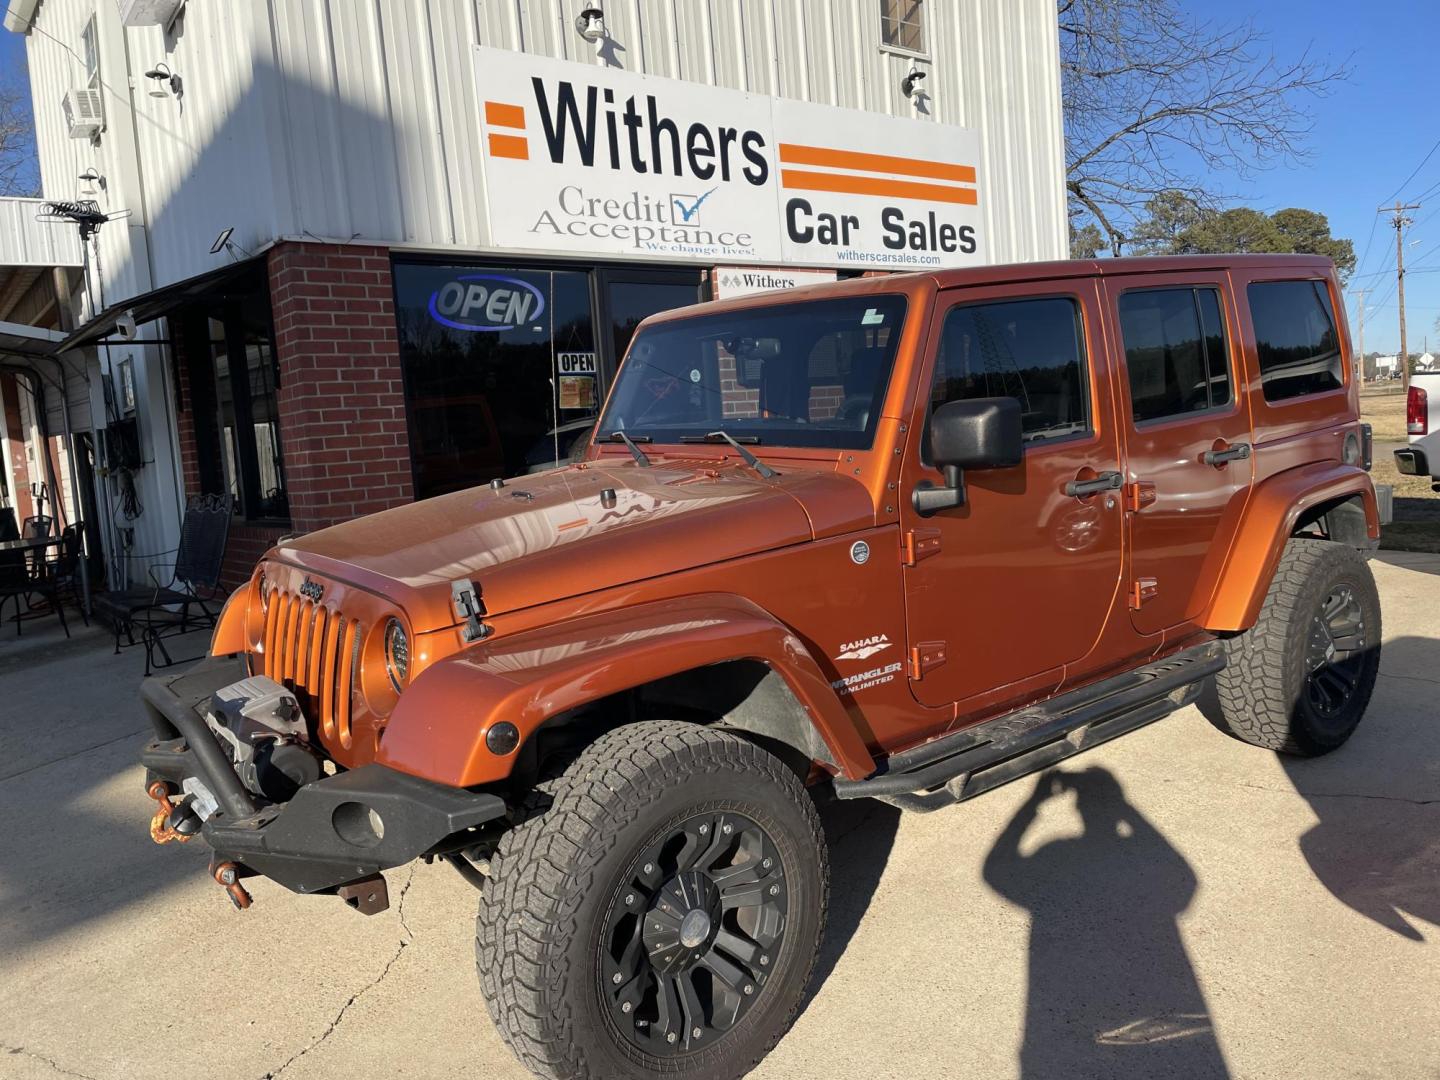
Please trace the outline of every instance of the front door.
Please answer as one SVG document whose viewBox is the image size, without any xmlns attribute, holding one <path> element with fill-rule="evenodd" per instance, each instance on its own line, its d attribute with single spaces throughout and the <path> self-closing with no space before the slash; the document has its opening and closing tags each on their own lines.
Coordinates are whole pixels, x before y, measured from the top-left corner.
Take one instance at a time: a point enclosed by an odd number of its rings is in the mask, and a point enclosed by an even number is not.
<svg viewBox="0 0 1440 1080">
<path fill-rule="evenodd" d="M 599 290 L 602 306 L 600 322 L 608 331 L 607 345 L 611 348 L 610 366 L 611 370 L 621 361 L 638 324 L 650 315 L 700 302 L 701 276 L 695 271 L 605 270 L 599 274 Z"/>
<path fill-rule="evenodd" d="M 922 518 L 909 503 L 909 494 L 921 480 L 939 485 L 943 477 L 912 447 L 903 476 L 902 529 L 915 553 L 905 571 L 911 686 L 916 699 L 930 707 L 966 701 L 1011 686 L 1017 699 L 1035 685 L 1059 684 L 1065 666 L 1088 655 L 1104 630 L 1122 578 L 1122 512 L 1115 487 L 1120 466 L 1095 283 L 1086 281 L 1037 284 L 1017 295 L 1015 288 L 961 290 L 940 296 L 929 337 L 934 358 L 924 374 L 926 391 L 914 422 L 924 425 L 932 408 L 959 398 L 1010 396 L 1021 401 L 1026 446 L 1020 467 L 965 473 L 966 504 Z"/>
<path fill-rule="evenodd" d="M 1151 634 L 1198 617 L 1210 599 L 1227 546 L 1216 539 L 1232 535 L 1252 479 L 1250 416 L 1237 400 L 1232 341 L 1225 313 L 1231 309 L 1224 274 L 1199 274 L 1106 278 L 1107 312 L 1115 319 L 1124 365 L 1119 391 L 1126 441 L 1126 503 L 1132 555 L 1127 600 L 1135 630 Z"/>
</svg>

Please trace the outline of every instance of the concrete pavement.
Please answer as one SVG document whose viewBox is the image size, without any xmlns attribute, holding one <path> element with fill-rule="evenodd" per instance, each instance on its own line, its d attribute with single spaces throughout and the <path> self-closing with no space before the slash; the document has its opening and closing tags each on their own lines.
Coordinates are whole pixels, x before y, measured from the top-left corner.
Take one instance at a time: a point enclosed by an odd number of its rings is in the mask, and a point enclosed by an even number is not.
<svg viewBox="0 0 1440 1080">
<path fill-rule="evenodd" d="M 840 804 L 825 815 L 835 843 L 831 930 L 814 999 L 756 1077 L 1329 1077 L 1433 1080 L 1440 1072 L 1440 705 L 1440 557 L 1386 552 L 1375 564 L 1386 614 L 1383 671 L 1368 719 L 1346 749 L 1322 761 L 1288 762 L 1221 736 L 1193 709 L 963 806 L 919 817 L 874 804 Z M 114 658 L 98 635 L 68 645 L 35 623 L 22 649 L 0 640 L 0 1077 L 268 1077 L 524 1077 L 488 1021 L 472 969 L 473 890 L 446 866 L 420 866 L 391 873 L 392 910 L 367 920 L 326 899 L 303 898 L 258 881 L 253 909 L 240 915 L 206 875 L 202 848 L 151 845 L 135 749 L 143 727 L 133 700 L 142 660 L 136 651 Z"/>
</svg>

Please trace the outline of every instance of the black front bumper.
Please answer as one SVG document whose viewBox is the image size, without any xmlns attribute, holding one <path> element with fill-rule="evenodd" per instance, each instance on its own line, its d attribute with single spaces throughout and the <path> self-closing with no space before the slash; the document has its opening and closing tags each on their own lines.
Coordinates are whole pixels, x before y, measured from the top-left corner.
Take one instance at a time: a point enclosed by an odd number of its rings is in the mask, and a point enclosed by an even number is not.
<svg viewBox="0 0 1440 1080">
<path fill-rule="evenodd" d="M 446 786 L 373 763 L 307 784 L 287 803 L 269 803 L 245 789 L 220 743 L 196 708 L 207 705 L 214 691 L 245 677 L 243 666 L 235 659 L 212 658 L 179 676 L 149 678 L 142 686 L 142 699 L 156 734 L 141 751 L 148 786 L 157 777 L 179 788 L 187 777 L 197 777 L 212 793 L 220 807 L 205 822 L 201 834 L 219 856 L 264 875 L 299 893 L 323 892 L 417 858 L 454 836 L 505 816 L 508 807 L 499 796 Z"/>
</svg>

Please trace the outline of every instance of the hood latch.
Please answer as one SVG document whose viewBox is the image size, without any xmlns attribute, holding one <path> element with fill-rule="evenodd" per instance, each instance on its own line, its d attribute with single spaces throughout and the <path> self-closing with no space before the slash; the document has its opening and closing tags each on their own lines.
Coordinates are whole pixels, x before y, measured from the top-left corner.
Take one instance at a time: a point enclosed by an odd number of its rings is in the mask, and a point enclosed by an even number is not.
<svg viewBox="0 0 1440 1080">
<path fill-rule="evenodd" d="M 468 643 L 480 640 L 489 635 L 491 628 L 484 624 L 481 617 L 486 613 L 479 596 L 479 590 L 472 581 L 465 579 L 458 579 L 452 582 L 452 604 L 456 617 L 464 622 L 462 633 L 463 640 Z"/>
</svg>

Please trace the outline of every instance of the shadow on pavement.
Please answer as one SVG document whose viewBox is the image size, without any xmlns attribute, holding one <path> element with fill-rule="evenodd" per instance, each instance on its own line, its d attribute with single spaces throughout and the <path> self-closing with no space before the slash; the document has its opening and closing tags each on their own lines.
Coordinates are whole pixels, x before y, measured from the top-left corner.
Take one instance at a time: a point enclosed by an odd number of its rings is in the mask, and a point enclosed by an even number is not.
<svg viewBox="0 0 1440 1080">
<path fill-rule="evenodd" d="M 832 889 L 828 908 L 826 932 L 801 1010 L 802 1014 L 830 976 L 857 929 L 883 876 L 897 834 L 901 812 L 892 806 L 870 799 L 844 800 L 826 799 L 818 806 L 830 851 Z M 844 883 L 841 888 L 834 888 L 836 882 Z"/>
<path fill-rule="evenodd" d="M 1418 572 L 1440 575 L 1440 555 L 1426 552 L 1419 552 L 1388 550 L 1383 550 L 1375 553 L 1372 557 L 1374 561 Z M 1401 502 L 1428 502 L 1440 506 L 1440 499 L 1432 500 L 1404 500 L 1396 499 L 1398 515 Z M 1440 521 L 1435 527 L 1440 530 Z"/>
<path fill-rule="evenodd" d="M 1004 830 L 985 861 L 984 878 L 993 890 L 1031 913 L 1027 1015 L 1020 1057 L 1021 1075 L 1029 1080 L 1058 1077 L 1151 1080 L 1156 1077 L 1223 1078 L 1229 1075 L 1199 983 L 1182 942 L 1177 921 L 1196 891 L 1197 878 L 1186 860 L 1128 800 L 1115 776 L 1101 767 L 1077 771 L 1050 771 L 1040 776 L 1032 794 Z M 1021 843 L 1046 800 L 1074 791 L 1084 833 L 1047 842 L 1025 855 Z"/>
<path fill-rule="evenodd" d="M 1333 754 L 1313 759 L 1282 757 L 1281 763 L 1296 792 L 1306 799 L 1319 821 L 1299 839 L 1300 848 L 1317 879 L 1338 899 L 1358 913 L 1410 940 L 1426 940 L 1420 920 L 1440 928 L 1440 832 L 1415 819 L 1414 814 L 1436 814 L 1440 803 L 1440 728 L 1436 724 L 1436 695 L 1440 690 L 1440 639 L 1413 637 L 1394 639 L 1383 646 L 1380 678 L 1365 718 L 1348 743 Z M 1411 707 L 1417 699 L 1427 704 L 1422 710 Z"/>
</svg>

